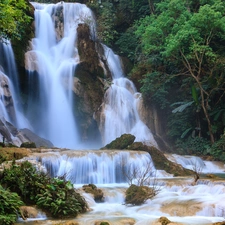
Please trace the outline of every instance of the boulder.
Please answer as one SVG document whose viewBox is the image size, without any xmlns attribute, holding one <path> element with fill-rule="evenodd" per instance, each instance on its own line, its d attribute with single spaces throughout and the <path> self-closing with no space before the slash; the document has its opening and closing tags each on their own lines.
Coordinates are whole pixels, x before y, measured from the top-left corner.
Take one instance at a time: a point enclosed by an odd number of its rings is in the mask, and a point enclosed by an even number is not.
<svg viewBox="0 0 225 225">
<path fill-rule="evenodd" d="M 38 212 L 36 208 L 29 206 L 21 206 L 20 208 L 21 218 L 22 216 L 23 220 L 26 220 L 28 218 L 37 218 Z"/>
<path fill-rule="evenodd" d="M 83 185 L 82 189 L 87 193 L 89 193 L 93 195 L 94 196 L 94 200 L 97 202 L 103 202 L 104 200 L 104 195 L 102 190 L 97 188 L 94 184 L 89 184 L 87 185 Z"/>
<path fill-rule="evenodd" d="M 115 139 L 115 140 L 108 144 L 104 147 L 101 149 L 127 149 L 128 147 L 129 146 L 134 142 L 135 138 L 135 136 L 131 134 L 124 134 L 119 137 Z"/>
<path fill-rule="evenodd" d="M 136 205 L 140 205 L 144 203 L 145 203 L 146 200 L 153 198 L 156 194 L 153 188 L 151 188 L 147 186 L 139 186 L 132 184 L 126 191 L 125 195 L 126 195 L 125 199 L 125 203 L 128 204 Z"/>
</svg>

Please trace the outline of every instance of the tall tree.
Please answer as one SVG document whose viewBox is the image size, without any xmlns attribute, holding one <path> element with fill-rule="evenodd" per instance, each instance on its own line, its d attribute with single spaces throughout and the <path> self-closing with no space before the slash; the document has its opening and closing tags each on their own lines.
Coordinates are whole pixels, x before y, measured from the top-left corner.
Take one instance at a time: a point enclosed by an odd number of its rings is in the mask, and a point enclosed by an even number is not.
<svg viewBox="0 0 225 225">
<path fill-rule="evenodd" d="M 208 126 L 208 131 L 210 138 L 212 144 L 215 141 L 211 114 L 216 105 L 220 104 L 225 92 L 225 74 L 224 70 L 225 64 L 225 49 L 223 43 L 225 40 L 225 2 L 221 0 L 207 1 L 201 0 L 194 3 L 194 1 L 166 0 L 158 4 L 156 8 L 156 14 L 145 18 L 138 23 L 136 34 L 140 38 L 143 53 L 150 58 L 154 55 L 158 55 L 162 60 L 167 69 L 167 79 L 173 79 L 178 76 L 183 76 L 183 82 L 186 78 L 186 86 L 191 84 L 195 87 L 197 91 L 201 108 Z M 159 68 L 152 66 L 152 70 L 159 70 Z M 171 70 L 171 64 L 173 67 Z"/>
</svg>

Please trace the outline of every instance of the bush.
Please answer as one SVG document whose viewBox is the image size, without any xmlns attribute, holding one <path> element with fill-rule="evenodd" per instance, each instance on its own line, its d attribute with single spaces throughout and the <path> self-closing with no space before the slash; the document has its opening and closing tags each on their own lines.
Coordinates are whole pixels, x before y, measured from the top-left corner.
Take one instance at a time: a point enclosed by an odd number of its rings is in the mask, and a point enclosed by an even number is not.
<svg viewBox="0 0 225 225">
<path fill-rule="evenodd" d="M 73 186 L 70 181 L 65 181 L 64 177 L 56 178 L 51 178 L 46 174 L 42 172 L 37 171 L 30 162 L 24 162 L 19 166 L 14 163 L 12 164 L 11 168 L 4 170 L 2 177 L 1 183 L 12 191 L 17 192 L 27 204 L 28 203 L 37 204 L 38 208 L 39 207 L 50 213 L 54 217 L 75 217 L 78 213 L 85 212 L 88 206 L 84 198 L 78 193 L 74 190 Z"/>
<path fill-rule="evenodd" d="M 15 223 L 17 219 L 17 216 L 19 211 L 19 207 L 23 205 L 24 205 L 17 193 L 13 193 L 7 190 L 5 190 L 0 184 L 0 224 L 9 225 L 11 225 Z"/>
</svg>

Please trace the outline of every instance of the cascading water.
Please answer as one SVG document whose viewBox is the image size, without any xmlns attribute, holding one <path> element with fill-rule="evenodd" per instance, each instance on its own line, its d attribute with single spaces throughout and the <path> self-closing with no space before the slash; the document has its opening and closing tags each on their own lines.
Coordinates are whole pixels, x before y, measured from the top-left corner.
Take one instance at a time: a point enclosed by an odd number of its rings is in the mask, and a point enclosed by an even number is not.
<svg viewBox="0 0 225 225">
<path fill-rule="evenodd" d="M 53 142 L 56 147 L 78 148 L 79 140 L 79 135 L 73 113 L 72 88 L 74 72 L 79 59 L 76 45 L 77 29 L 78 23 L 83 23 L 87 20 L 93 21 L 91 10 L 84 5 L 79 3 L 73 4 L 61 2 L 55 5 L 53 4 L 48 5 L 35 3 L 32 3 L 36 9 L 35 14 L 36 37 L 32 41 L 32 51 L 27 53 L 27 69 L 30 71 L 34 70 L 31 60 L 33 55 L 37 61 L 36 69 L 39 75 L 30 72 L 30 78 L 31 87 L 27 110 L 27 115 L 33 123 L 34 130 L 40 135 Z M 57 33 L 55 29 L 56 24 L 58 24 Z M 91 30 L 94 30 L 93 25 Z"/>
<path fill-rule="evenodd" d="M 129 79 L 125 78 L 123 72 L 120 61 L 119 56 L 114 54 L 112 50 L 105 46 L 104 46 L 106 58 L 113 77 L 112 84 L 108 89 L 105 95 L 105 101 L 104 114 L 105 116 L 102 123 L 104 124 L 103 138 L 104 144 L 108 144 L 116 138 L 120 136 L 125 133 L 133 134 L 136 138 L 135 141 L 139 141 L 144 142 L 149 145 L 157 147 L 157 144 L 151 132 L 147 126 L 142 122 L 138 113 L 137 107 L 140 95 L 140 93 L 137 93 L 136 89 L 133 83 Z"/>
<path fill-rule="evenodd" d="M 99 185 L 105 184 L 109 185 L 117 183 L 127 183 L 126 176 L 132 171 L 136 171 L 136 173 L 142 174 L 146 173 L 147 168 L 149 168 L 149 172 L 152 177 L 156 176 L 156 170 L 149 154 L 145 152 L 141 152 L 117 151 L 110 151 L 110 154 L 106 149 L 105 151 L 101 150 L 90 150 L 88 151 L 64 151 L 60 153 L 49 153 L 43 154 L 43 153 L 34 155 L 35 160 L 39 161 L 45 167 L 49 174 L 53 177 L 64 176 L 68 179 L 75 184 L 86 184 L 93 183 Z M 135 177 L 133 177 L 133 182 L 135 182 Z"/>
<path fill-rule="evenodd" d="M 0 59 L 0 66 L 2 66 L 2 72 L 0 67 L 1 79 L 1 102 L 0 100 L 1 109 L 0 116 L 5 118 L 5 119 L 13 124 L 18 128 L 23 128 L 25 127 L 30 128 L 29 122 L 25 118 L 22 111 L 21 107 L 21 103 L 19 95 L 18 79 L 18 75 L 15 60 L 14 55 L 10 41 L 4 39 L 2 43 L 0 41 L 0 48 L 1 52 Z M 10 106 L 8 110 L 6 108 L 6 97 L 11 99 Z M 8 91 L 7 95 L 6 93 L 6 86 Z"/>
</svg>

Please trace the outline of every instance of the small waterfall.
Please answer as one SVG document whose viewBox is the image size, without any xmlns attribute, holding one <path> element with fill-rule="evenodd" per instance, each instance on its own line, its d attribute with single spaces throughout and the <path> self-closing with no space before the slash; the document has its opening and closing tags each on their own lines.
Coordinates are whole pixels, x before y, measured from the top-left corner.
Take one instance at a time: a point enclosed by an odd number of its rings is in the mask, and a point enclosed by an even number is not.
<svg viewBox="0 0 225 225">
<path fill-rule="evenodd" d="M 147 143 L 148 145 L 157 146 L 157 144 L 150 130 L 141 120 L 138 112 L 137 107 L 139 101 L 140 93 L 137 93 L 136 89 L 133 83 L 129 79 L 125 78 L 123 72 L 120 61 L 119 56 L 115 55 L 112 50 L 105 46 L 104 46 L 106 58 L 113 77 L 112 84 L 108 89 L 105 94 L 105 101 L 104 114 L 105 116 L 102 122 L 104 124 L 104 128 L 103 135 L 104 145 L 109 143 L 118 137 L 125 133 L 129 133 L 134 135 L 136 137 L 135 141 L 139 141 Z"/>
<path fill-rule="evenodd" d="M 155 176 L 156 170 L 149 154 L 145 152 L 114 151 L 100 150 L 79 151 L 75 151 L 64 151 L 60 153 L 46 153 L 36 154 L 35 159 L 40 162 L 46 169 L 49 174 L 54 177 L 60 176 L 64 176 L 68 179 L 75 184 L 86 184 L 93 183 L 98 185 L 100 184 L 104 184 L 127 183 L 127 176 L 130 171 L 138 171 L 139 175 L 146 173 L 146 168 L 150 168 L 151 176 Z M 135 182 L 136 177 L 133 177 L 133 182 Z"/>
<path fill-rule="evenodd" d="M 90 9 L 85 5 L 77 3 L 67 3 L 61 2 L 57 4 L 44 4 L 32 3 L 36 9 L 35 12 L 35 21 L 36 33 L 35 37 L 32 41 L 33 50 L 26 54 L 27 61 L 26 66 L 29 72 L 30 86 L 29 100 L 27 110 L 27 116 L 32 122 L 35 132 L 49 140 L 57 147 L 78 148 L 79 141 L 80 139 L 73 113 L 73 102 L 72 89 L 74 72 L 77 64 L 79 61 L 79 57 L 76 45 L 77 29 L 78 24 L 90 21 L 93 33 L 94 27 L 92 13 Z"/>
<path fill-rule="evenodd" d="M 200 173 L 225 173 L 225 165 L 221 162 L 215 162 L 203 160 L 199 157 L 195 156 L 190 156 L 186 155 L 184 156 L 173 154 L 171 155 L 167 155 L 167 157 L 168 159 L 181 165 L 185 168 L 193 170 Z"/>
<path fill-rule="evenodd" d="M 8 40 L 2 40 L 5 42 L 1 43 L 0 41 L 0 49 L 2 54 L 0 56 L 0 65 L 2 68 L 2 72 L 0 67 L 1 81 L 1 104 L 1 109 L 0 116 L 5 118 L 5 119 L 13 124 L 18 128 L 23 128 L 25 127 L 30 128 L 29 122 L 25 118 L 22 111 L 21 106 L 21 101 L 19 95 L 18 76 L 15 60 L 14 55 L 11 44 L 12 43 Z"/>
</svg>

